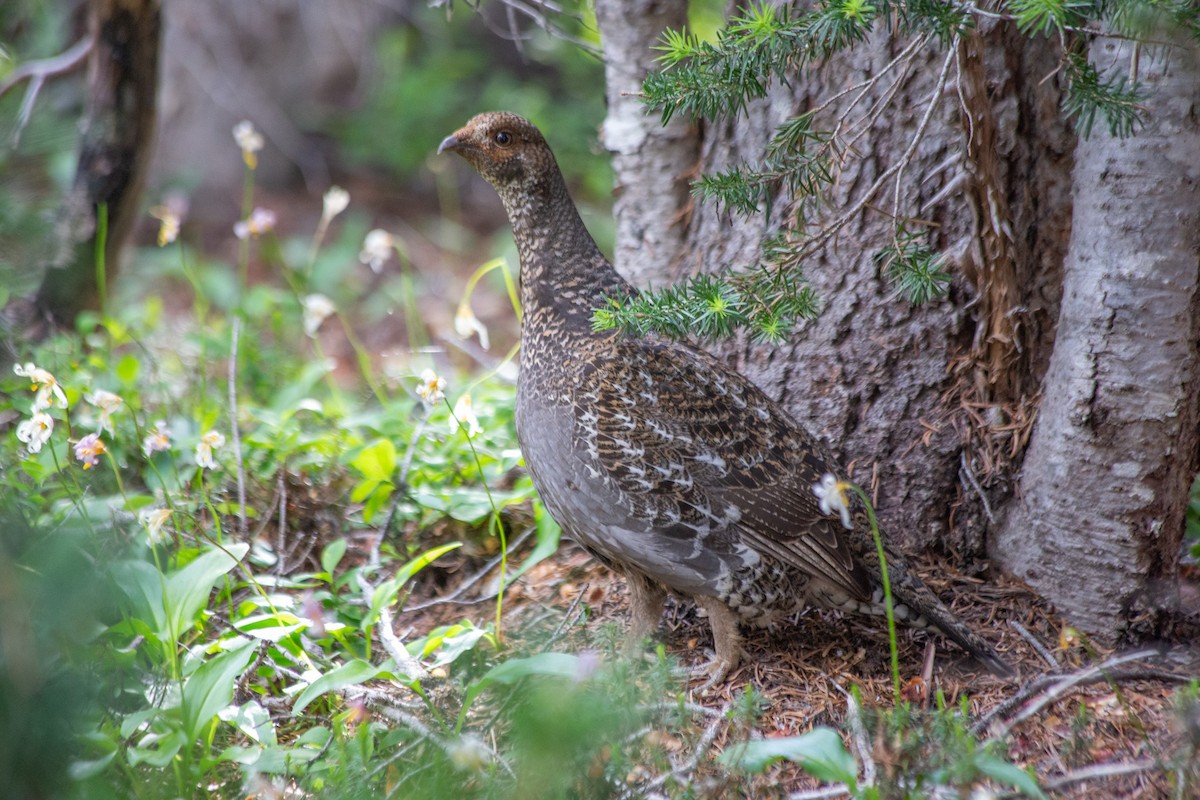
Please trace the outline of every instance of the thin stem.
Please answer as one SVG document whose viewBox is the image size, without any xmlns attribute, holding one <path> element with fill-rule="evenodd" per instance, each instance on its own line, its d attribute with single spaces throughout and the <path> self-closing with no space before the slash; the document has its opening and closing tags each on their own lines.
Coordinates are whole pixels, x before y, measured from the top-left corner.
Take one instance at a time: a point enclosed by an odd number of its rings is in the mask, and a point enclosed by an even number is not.
<svg viewBox="0 0 1200 800">
<path fill-rule="evenodd" d="M 447 398 L 445 402 L 452 418 L 463 433 L 471 452 L 492 511 L 492 519 L 496 527 L 500 541 L 501 549 L 499 588 L 496 601 L 495 624 L 496 639 L 498 643 L 503 642 L 503 637 L 501 625 L 501 617 L 507 569 L 507 540 L 504 525 L 488 484 L 480 459 L 468 430 L 458 418 Z"/>
<path fill-rule="evenodd" d="M 848 482 L 848 485 L 862 501 L 866 509 L 871 530 L 879 561 L 884 596 L 893 682 L 894 702 L 899 705 L 901 698 L 901 683 L 898 653 L 898 644 L 894 612 L 894 604 L 885 552 L 873 506 L 864 490 L 856 484 Z"/>
</svg>

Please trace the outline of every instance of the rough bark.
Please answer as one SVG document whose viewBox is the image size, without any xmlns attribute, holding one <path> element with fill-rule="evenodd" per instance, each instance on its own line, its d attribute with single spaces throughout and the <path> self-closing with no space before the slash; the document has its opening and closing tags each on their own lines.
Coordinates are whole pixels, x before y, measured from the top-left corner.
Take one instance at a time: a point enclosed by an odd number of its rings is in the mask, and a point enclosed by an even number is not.
<svg viewBox="0 0 1200 800">
<path fill-rule="evenodd" d="M 1064 267 L 1064 296 L 1054 351 L 1044 386 L 1044 398 L 1022 473 L 1019 496 L 993 544 L 996 558 L 1056 603 L 1074 624 L 1089 632 L 1121 638 L 1157 632 L 1162 611 L 1174 605 L 1180 542 L 1189 488 L 1197 468 L 1200 368 L 1200 99 L 1200 52 L 1194 43 L 1179 41 L 1177 47 L 1140 50 L 1140 77 L 1145 84 L 1145 127 L 1132 138 L 1116 139 L 1098 123 L 1090 138 L 1079 143 L 1074 176 L 1074 217 L 1070 247 Z M 1132 43 L 1100 38 L 1091 47 L 1092 62 L 1111 73 L 1135 62 Z"/>
<path fill-rule="evenodd" d="M 789 407 L 852 467 L 852 478 L 873 491 L 890 534 L 912 547 L 938 545 L 981 553 L 990 506 L 971 452 L 963 447 L 972 426 L 964 417 L 961 366 L 972 371 L 972 351 L 980 326 L 978 253 L 993 221 L 1015 233 L 1010 255 L 1054 261 L 1034 221 L 1045 218 L 1050 236 L 1062 239 L 1061 228 L 1069 154 L 1064 161 L 1059 140 L 1043 151 L 1021 142 L 1022 133 L 1046 128 L 1045 117 L 1057 107 L 1057 86 L 1037 83 L 1054 70 L 1053 57 L 1037 56 L 1022 38 L 991 35 L 985 43 L 986 57 L 999 71 L 979 96 L 992 115 L 988 190 L 1002 201 L 1004 220 L 992 209 L 986 229 L 976 205 L 979 171 L 963 150 L 972 126 L 962 120 L 957 69 L 952 63 L 937 107 L 910 164 L 900 174 L 898 214 L 933 221 L 931 242 L 959 271 L 948 299 L 917 308 L 897 297 L 873 257 L 890 240 L 896 183 L 887 181 L 833 244 L 806 264 L 804 272 L 825 304 L 819 319 L 803 327 L 787 345 L 776 347 L 742 342 L 725 347 L 736 365 Z M 881 34 L 786 85 L 774 85 L 766 101 L 751 104 L 743 118 L 706 127 L 701 171 L 714 171 L 739 161 L 758 161 L 774 128 L 787 118 L 877 74 L 910 43 Z M 916 56 L 887 111 L 855 145 L 861 157 L 843 163 L 824 221 L 843 213 L 909 149 L 946 62 L 947 51 L 929 45 Z M 689 271 L 754 264 L 764 235 L 792 223 L 792 200 L 780 196 L 766 215 L 749 219 L 730 217 L 704 203 L 693 216 L 684 263 Z M 1038 271 L 1023 261 L 995 280 L 1018 284 L 1005 302 L 1054 314 L 1054 268 L 1045 277 L 1018 279 Z M 845 109 L 849 96 L 825 114 L 826 127 L 862 115 Z M 886 80 L 868 93 L 864 109 L 891 89 Z M 1026 62 L 1032 62 L 1036 79 L 1026 78 Z"/>
<path fill-rule="evenodd" d="M 104 256 L 107 276 L 110 281 L 117 271 L 120 250 L 132 230 L 154 137 L 161 17 L 160 0 L 96 0 L 90 4 L 88 23 L 93 45 L 88 64 L 86 113 L 74 184 L 63 205 L 59 226 L 59 251 L 51 258 L 35 301 L 39 310 L 61 324 L 70 324 L 79 311 L 97 305 L 96 242 L 101 215 L 105 215 L 107 230 Z"/>
<path fill-rule="evenodd" d="M 695 128 L 680 117 L 663 126 L 658 115 L 648 111 L 640 96 L 642 82 L 654 63 L 654 46 L 665 29 L 681 29 L 687 21 L 687 0 L 598 0 L 594 9 L 604 46 L 608 111 L 601 138 L 612 155 L 616 186 L 614 209 L 617 225 L 614 264 L 624 277 L 640 287 L 658 283 L 673 273 L 687 229 L 686 221 L 690 209 L 689 184 L 695 173 L 699 141 Z"/>
</svg>

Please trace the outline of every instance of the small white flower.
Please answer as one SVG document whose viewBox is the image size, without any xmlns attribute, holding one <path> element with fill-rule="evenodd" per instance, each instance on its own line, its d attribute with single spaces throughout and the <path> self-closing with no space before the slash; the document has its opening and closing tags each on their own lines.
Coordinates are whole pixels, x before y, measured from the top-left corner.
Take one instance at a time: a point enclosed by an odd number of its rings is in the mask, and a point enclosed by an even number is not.
<svg viewBox="0 0 1200 800">
<path fill-rule="evenodd" d="M 251 122 L 243 120 L 233 128 L 233 136 L 243 155 L 244 162 L 249 169 L 256 169 L 257 159 L 255 154 L 263 148 L 264 144 L 263 136 L 257 132 Z"/>
<path fill-rule="evenodd" d="M 463 394 L 455 404 L 450 422 L 451 433 L 457 432 L 460 428 L 464 428 L 467 438 L 473 438 L 484 431 L 483 430 L 473 410 L 470 394 Z"/>
<path fill-rule="evenodd" d="M 333 186 L 323 195 L 323 206 L 322 219 L 327 222 L 331 220 L 346 209 L 349 206 L 350 196 L 347 190 L 337 186 Z"/>
<path fill-rule="evenodd" d="M 155 423 L 155 428 L 144 437 L 142 447 L 143 453 L 148 457 L 155 453 L 169 450 L 171 445 L 169 432 L 164 421 L 159 421 Z"/>
<path fill-rule="evenodd" d="M 22 422 L 17 426 L 16 433 L 18 439 L 26 445 L 28 450 L 31 454 L 40 452 L 43 445 L 49 440 L 54 428 L 54 419 L 44 411 L 36 411 L 29 419 Z"/>
<path fill-rule="evenodd" d="M 99 430 L 107 431 L 111 435 L 115 435 L 112 419 L 112 415 L 121 408 L 124 403 L 123 399 L 114 393 L 102 389 L 98 389 L 91 394 L 85 396 L 85 400 L 99 409 L 100 413 L 98 422 Z"/>
<path fill-rule="evenodd" d="M 252 237 L 257 237 L 267 232 L 274 230 L 277 220 L 274 212 L 260 207 L 254 209 L 250 216 L 245 220 L 237 222 L 233 229 L 236 237 L 243 240 Z"/>
<path fill-rule="evenodd" d="M 35 413 L 54 406 L 61 408 L 67 408 L 68 404 L 66 396 L 54 376 L 46 370 L 40 368 L 31 362 L 14 365 L 14 373 L 19 376 L 28 378 L 32 384 L 30 388 L 37 391 L 31 411 Z"/>
<path fill-rule="evenodd" d="M 363 247 L 359 255 L 360 262 L 369 265 L 373 272 L 379 273 L 384 265 L 392 256 L 395 246 L 395 241 L 391 234 L 381 229 L 374 229 L 368 233 L 364 240 Z"/>
<path fill-rule="evenodd" d="M 196 447 L 195 456 L 195 461 L 198 467 L 212 469 L 218 466 L 214 458 L 214 450 L 221 447 L 225 444 L 225 437 L 219 431 L 211 430 L 204 433 Z"/>
<path fill-rule="evenodd" d="M 836 512 L 840 514 L 843 527 L 849 530 L 853 529 L 850 517 L 849 501 L 846 492 L 848 484 L 839 480 L 832 474 L 826 473 L 818 484 L 814 484 L 812 488 L 814 493 L 819 500 L 819 506 L 822 513 L 826 515 L 832 515 Z"/>
<path fill-rule="evenodd" d="M 99 456 L 107 452 L 107 448 L 96 432 L 83 437 L 77 442 L 74 448 L 76 458 L 82 462 L 84 471 L 98 464 Z"/>
<path fill-rule="evenodd" d="M 140 523 L 146 528 L 151 545 L 159 543 L 164 537 L 163 527 L 172 513 L 171 509 L 163 508 L 147 508 L 139 512 L 138 517 Z"/>
<path fill-rule="evenodd" d="M 178 215 L 165 206 L 160 205 L 151 208 L 149 212 L 151 216 L 160 221 L 160 225 L 157 240 L 158 247 L 162 247 L 175 241 L 178 236 L 182 222 Z"/>
<path fill-rule="evenodd" d="M 492 758 L 491 752 L 483 741 L 470 734 L 464 734 L 455 741 L 446 744 L 446 753 L 452 763 L 459 769 L 466 772 L 483 772 L 491 762 Z"/>
<path fill-rule="evenodd" d="M 333 302 L 327 297 L 320 294 L 309 294 L 302 300 L 303 310 L 303 324 L 306 335 L 312 338 L 316 336 L 317 331 L 325 320 L 336 311 Z"/>
<path fill-rule="evenodd" d="M 421 375 L 421 382 L 416 391 L 426 405 L 430 407 L 435 406 L 445 398 L 444 390 L 446 385 L 445 379 L 439 376 L 432 369 L 425 369 Z"/>
<path fill-rule="evenodd" d="M 459 337 L 465 340 L 470 338 L 474 334 L 478 334 L 480 345 L 484 350 L 489 350 L 489 335 L 486 327 L 474 314 L 469 304 L 464 302 L 460 304 L 456 312 L 454 324 L 455 330 Z"/>
</svg>

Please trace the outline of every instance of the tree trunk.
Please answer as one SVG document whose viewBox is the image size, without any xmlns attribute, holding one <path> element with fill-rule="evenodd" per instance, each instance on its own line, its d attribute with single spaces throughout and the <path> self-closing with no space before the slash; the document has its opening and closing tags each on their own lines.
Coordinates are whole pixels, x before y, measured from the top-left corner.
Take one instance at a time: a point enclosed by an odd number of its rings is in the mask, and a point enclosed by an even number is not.
<svg viewBox="0 0 1200 800">
<path fill-rule="evenodd" d="M 1195 171 L 1200 152 L 1194 142 L 1196 73 L 1181 60 L 1163 77 L 1147 87 L 1163 119 L 1123 144 L 1097 134 L 1078 151 L 1087 163 L 1073 175 L 1077 139 L 1060 109 L 1063 85 L 1057 52 L 1006 23 L 983 20 L 954 54 L 926 43 L 907 66 L 891 64 L 911 43 L 881 32 L 751 102 L 737 119 L 701 123 L 699 173 L 712 173 L 738 163 L 758 163 L 777 125 L 869 79 L 897 75 L 867 87 L 863 105 L 849 111 L 850 91 L 823 112 L 816 128 L 857 123 L 873 102 L 894 91 L 892 101 L 853 143 L 857 156 L 838 165 L 838 178 L 818 225 L 858 208 L 836 239 L 805 264 L 805 273 L 825 305 L 821 314 L 780 347 L 741 341 L 713 345 L 834 448 L 876 499 L 889 535 L 909 548 L 937 545 L 967 557 L 991 553 L 1091 630 L 1114 632 L 1121 623 L 1111 615 L 1097 626 L 1085 606 L 1118 571 L 1131 590 L 1109 605 L 1125 623 L 1137 612 L 1128 599 L 1157 581 L 1173 586 L 1188 483 L 1196 470 L 1197 395 L 1196 233 L 1200 228 Z M 1047 446 L 1067 429 L 1050 417 L 1061 400 L 1061 372 L 1080 351 L 1069 339 L 1055 346 L 1068 244 L 1074 249 L 1068 269 L 1079 270 L 1082 236 L 1097 253 L 1154 253 L 1154 273 L 1129 274 L 1134 254 L 1104 272 L 1127 285 L 1120 298 L 1092 275 L 1088 289 L 1108 291 L 1107 319 L 1120 323 L 1136 308 L 1158 303 L 1159 318 L 1137 321 L 1102 346 L 1104 369 L 1089 374 L 1107 408 L 1105 428 L 1090 419 L 1090 448 L 1077 438 Z M 657 218 L 687 222 L 679 257 L 654 258 L 636 234 L 638 205 L 618 203 L 618 253 L 641 253 L 634 278 L 657 286 L 684 274 L 757 264 L 764 237 L 795 225 L 794 199 L 779 195 L 762 215 L 741 218 L 684 198 Z M 895 216 L 928 221 L 930 244 L 945 256 L 954 279 L 947 299 L 916 308 L 897 296 L 872 256 L 890 242 Z M 1173 172 L 1169 193 L 1138 195 L 1136 216 L 1113 184 L 1120 160 L 1144 151 Z M 606 20 L 599 10 L 606 47 L 648 41 L 644 30 L 617 16 Z M 620 184 L 663 189 L 662 173 L 628 161 L 618 172 Z M 1119 473 L 1125 500 L 1138 499 L 1133 516 L 1113 505 L 1114 481 L 1096 482 L 1084 468 L 1088 464 Z M 1021 469 L 1042 396 L 1046 403 L 1026 472 Z M 912 162 L 877 186 L 916 141 Z M 1071 295 L 1068 305 L 1104 307 L 1100 299 Z M 1035 578 L 1040 560 L 1057 559 L 1054 572 Z M 1163 357 L 1136 354 L 1131 335 Z M 1169 129 L 1185 139 L 1172 149 L 1162 141 Z M 1191 76 L 1192 98 L 1184 98 L 1185 72 Z M 1093 210 L 1075 209 L 1072 239 L 1072 198 Z M 1101 525 L 1091 510 L 1120 522 Z M 1061 481 L 1048 483 L 1053 464 Z M 1142 186 L 1126 181 L 1122 193 Z"/>
<path fill-rule="evenodd" d="M 121 247 L 132 231 L 154 136 L 161 17 L 159 0 L 91 0 L 88 23 L 93 45 L 89 60 L 87 108 L 74 183 L 63 205 L 59 225 L 59 250 L 51 259 L 35 301 L 39 310 L 61 324 L 71 324 L 79 311 L 98 304 L 96 245 L 102 214 L 106 223 L 105 270 L 109 282 L 115 276 Z"/>
<path fill-rule="evenodd" d="M 687 19 L 687 0 L 597 0 L 596 9 L 597 23 L 604 43 L 608 110 L 601 139 L 612 154 L 616 185 L 614 211 L 617 223 L 614 265 L 629 280 L 640 287 L 662 282 L 673 270 L 686 234 L 690 181 L 694 177 L 698 154 L 698 138 L 696 129 L 680 117 L 663 126 L 657 115 L 647 109 L 640 96 L 642 82 L 654 65 L 654 47 L 664 30 L 683 28 Z"/>
<path fill-rule="evenodd" d="M 1177 602 L 1176 577 L 1189 488 L 1196 473 L 1200 416 L 1200 137 L 1200 49 L 1178 38 L 1176 48 L 1141 48 L 1139 70 L 1145 85 L 1145 125 L 1133 138 L 1119 139 L 1099 128 L 1079 144 L 1074 177 L 1074 221 L 1064 272 L 1064 298 L 1042 405 L 1022 473 L 1019 496 L 993 545 L 999 561 L 1054 601 L 1074 624 L 1089 632 L 1134 639 L 1159 631 L 1162 613 Z M 1127 41 L 1099 39 L 1091 47 L 1092 62 L 1112 75 L 1129 68 L 1136 46 Z"/>
</svg>

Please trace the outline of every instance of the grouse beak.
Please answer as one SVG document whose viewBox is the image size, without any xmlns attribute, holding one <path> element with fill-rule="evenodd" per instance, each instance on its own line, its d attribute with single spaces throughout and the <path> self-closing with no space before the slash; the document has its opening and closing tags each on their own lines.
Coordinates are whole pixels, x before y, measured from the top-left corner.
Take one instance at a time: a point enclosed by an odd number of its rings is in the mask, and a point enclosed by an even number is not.
<svg viewBox="0 0 1200 800">
<path fill-rule="evenodd" d="M 437 149 L 437 154 L 441 154 L 446 151 L 456 151 L 460 149 L 462 145 L 462 141 L 458 137 L 457 133 L 444 138 Z"/>
</svg>

